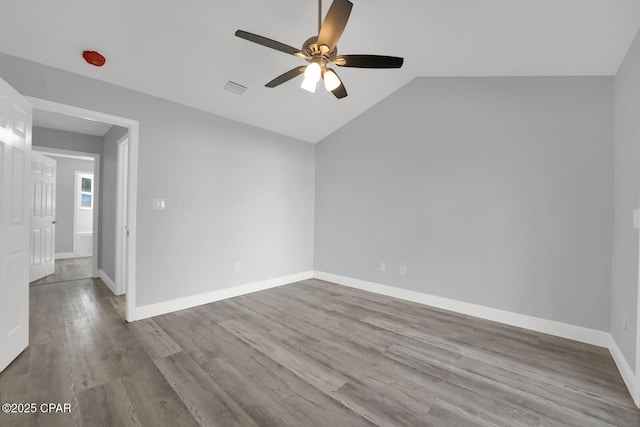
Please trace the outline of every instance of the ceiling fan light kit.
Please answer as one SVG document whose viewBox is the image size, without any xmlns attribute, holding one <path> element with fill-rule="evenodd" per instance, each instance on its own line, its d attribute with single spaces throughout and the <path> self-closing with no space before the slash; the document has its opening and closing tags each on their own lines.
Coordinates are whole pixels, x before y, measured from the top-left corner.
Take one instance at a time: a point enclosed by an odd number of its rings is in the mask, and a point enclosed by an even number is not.
<svg viewBox="0 0 640 427">
<path fill-rule="evenodd" d="M 346 97 L 347 93 L 343 83 L 335 71 L 327 66 L 331 64 L 342 67 L 363 68 L 400 68 L 403 63 L 403 58 L 398 57 L 375 55 L 337 55 L 337 44 L 345 28 L 350 15 L 353 4 L 347 0 L 334 0 L 329 9 L 322 23 L 322 2 L 318 0 L 318 36 L 314 36 L 306 40 L 301 50 L 265 37 L 241 30 L 234 32 L 237 37 L 301 58 L 307 61 L 309 65 L 295 68 L 286 72 L 267 83 L 266 87 L 273 88 L 294 78 L 304 73 L 304 79 L 300 88 L 315 93 L 319 81 L 323 80 L 325 88 L 332 93 L 339 99 Z"/>
<path fill-rule="evenodd" d="M 327 69 L 324 74 L 323 78 L 326 90 L 331 92 L 337 88 L 342 84 L 336 73 L 331 69 Z"/>
<path fill-rule="evenodd" d="M 304 74 L 305 78 L 308 78 L 317 82 L 320 79 L 321 75 L 321 70 L 322 72 L 320 65 L 316 62 L 311 62 L 309 66 L 307 66 L 305 71 Z"/>
<path fill-rule="evenodd" d="M 301 88 L 311 93 L 316 93 L 317 83 L 319 81 L 308 78 L 304 78 L 304 79 L 301 85 Z"/>
</svg>

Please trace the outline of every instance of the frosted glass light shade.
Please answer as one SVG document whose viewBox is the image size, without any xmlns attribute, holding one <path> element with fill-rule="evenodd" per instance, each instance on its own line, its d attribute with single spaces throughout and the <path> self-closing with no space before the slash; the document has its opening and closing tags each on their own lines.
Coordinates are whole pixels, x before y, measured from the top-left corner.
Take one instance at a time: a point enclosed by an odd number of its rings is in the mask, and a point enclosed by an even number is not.
<svg viewBox="0 0 640 427">
<path fill-rule="evenodd" d="M 315 93 L 317 85 L 317 80 L 314 80 L 307 77 L 305 77 L 301 85 L 301 88 L 308 91 L 312 93 Z"/>
<path fill-rule="evenodd" d="M 305 79 L 309 79 L 314 82 L 316 82 L 320 79 L 321 75 L 321 68 L 319 64 L 315 62 L 311 62 L 307 67 L 304 73 L 304 75 Z"/>
<path fill-rule="evenodd" d="M 328 91 L 332 91 L 339 87 L 341 84 L 341 82 L 336 73 L 331 70 L 327 70 L 324 74 L 324 81 L 325 87 Z"/>
</svg>

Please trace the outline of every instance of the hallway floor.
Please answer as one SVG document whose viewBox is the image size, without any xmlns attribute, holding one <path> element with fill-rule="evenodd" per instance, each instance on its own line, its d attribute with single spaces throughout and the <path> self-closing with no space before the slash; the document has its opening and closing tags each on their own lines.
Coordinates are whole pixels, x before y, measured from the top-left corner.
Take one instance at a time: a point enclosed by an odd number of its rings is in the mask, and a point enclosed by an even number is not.
<svg viewBox="0 0 640 427">
<path fill-rule="evenodd" d="M 30 286 L 35 286 L 47 284 L 88 278 L 92 278 L 92 257 L 82 257 L 80 258 L 59 259 L 55 261 L 55 270 L 54 274 L 45 277 L 31 283 Z"/>
</svg>

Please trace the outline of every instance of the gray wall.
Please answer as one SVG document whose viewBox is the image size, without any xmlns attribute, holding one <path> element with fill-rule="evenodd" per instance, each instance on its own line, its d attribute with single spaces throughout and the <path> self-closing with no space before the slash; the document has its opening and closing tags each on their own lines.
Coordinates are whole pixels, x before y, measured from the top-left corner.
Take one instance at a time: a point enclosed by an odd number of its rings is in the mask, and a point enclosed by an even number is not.
<svg viewBox="0 0 640 427">
<path fill-rule="evenodd" d="M 609 314 L 613 209 L 613 77 L 570 78 L 418 78 L 316 145 L 315 269 L 505 310 L 602 330 L 609 330 Z M 399 276 L 399 264 L 407 265 L 407 276 Z M 387 271 L 382 274 L 378 265 L 386 261 Z"/>
<path fill-rule="evenodd" d="M 611 333 L 632 368 L 635 368 L 637 312 L 638 266 L 638 230 L 633 228 L 632 211 L 639 208 L 640 190 L 640 35 L 637 35 L 628 53 L 615 78 L 615 210 L 611 318 Z M 627 319 L 628 330 L 624 330 L 624 320 Z"/>
<path fill-rule="evenodd" d="M 313 269 L 312 241 L 313 237 L 314 146 L 310 144 L 127 89 L 0 53 L 0 76 L 23 94 L 138 120 L 140 124 L 138 203 L 137 292 L 136 305 L 144 305 Z M 166 198 L 166 211 L 151 211 L 152 198 Z M 234 264 L 241 261 L 241 272 L 234 274 Z M 202 96 L 216 96 L 214 89 Z"/>
<path fill-rule="evenodd" d="M 103 154 L 101 158 L 101 178 L 100 209 L 101 215 L 99 220 L 100 234 L 100 243 L 99 247 L 100 257 L 100 268 L 113 280 L 115 280 L 115 235 L 116 199 L 117 167 L 117 141 L 129 131 L 125 128 L 114 126 L 105 134 L 103 145 Z"/>
<path fill-rule="evenodd" d="M 93 161 L 85 160 L 71 159 L 48 155 L 47 156 L 56 160 L 57 171 L 56 182 L 56 222 L 55 253 L 73 253 L 74 196 L 75 171 L 93 172 Z"/>
<path fill-rule="evenodd" d="M 103 138 L 101 137 L 57 130 L 37 127 L 33 127 L 33 134 L 32 138 L 33 144 L 43 147 L 63 149 L 67 150 L 85 152 L 98 154 L 102 154 L 102 146 Z M 0 67 L 0 72 L 3 70 Z"/>
</svg>

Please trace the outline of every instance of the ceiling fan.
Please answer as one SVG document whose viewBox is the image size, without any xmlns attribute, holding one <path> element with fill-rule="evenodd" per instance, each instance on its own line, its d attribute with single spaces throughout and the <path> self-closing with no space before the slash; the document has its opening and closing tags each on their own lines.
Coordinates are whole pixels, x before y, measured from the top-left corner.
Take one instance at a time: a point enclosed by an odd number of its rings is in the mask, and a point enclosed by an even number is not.
<svg viewBox="0 0 640 427">
<path fill-rule="evenodd" d="M 292 79 L 297 76 L 304 73 L 304 80 L 301 86 L 305 90 L 315 93 L 318 81 L 323 80 L 326 89 L 331 92 L 339 99 L 346 97 L 347 92 L 341 80 L 333 69 L 328 67 L 330 63 L 342 67 L 367 68 L 400 68 L 403 63 L 403 58 L 390 56 L 372 55 L 337 55 L 337 44 L 344 30 L 350 15 L 353 4 L 347 0 L 334 0 L 329 9 L 322 23 L 322 0 L 318 0 L 318 35 L 311 37 L 304 42 L 301 50 L 271 39 L 241 30 L 235 32 L 235 36 L 285 53 L 297 56 L 307 61 L 309 65 L 300 66 L 286 72 L 267 83 L 266 87 L 273 88 Z"/>
</svg>

